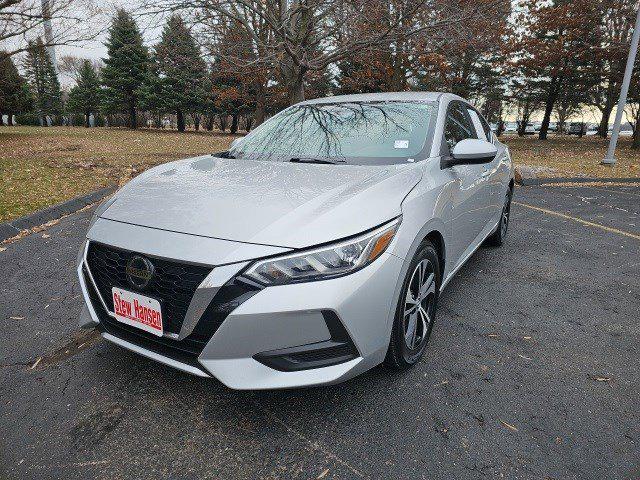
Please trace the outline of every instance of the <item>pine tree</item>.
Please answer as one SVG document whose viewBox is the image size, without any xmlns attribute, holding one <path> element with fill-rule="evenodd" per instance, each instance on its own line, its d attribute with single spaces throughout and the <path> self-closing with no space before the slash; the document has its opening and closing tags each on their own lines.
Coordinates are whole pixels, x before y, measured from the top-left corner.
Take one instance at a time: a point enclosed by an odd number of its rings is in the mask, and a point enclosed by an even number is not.
<svg viewBox="0 0 640 480">
<path fill-rule="evenodd" d="M 85 119 L 85 126 L 89 127 L 90 115 L 97 112 L 99 108 L 100 90 L 100 84 L 98 76 L 94 68 L 89 60 L 84 60 L 79 70 L 78 75 L 77 85 L 72 88 L 70 92 L 67 106 L 69 110 L 75 112 L 84 114 Z"/>
<path fill-rule="evenodd" d="M 12 125 L 13 114 L 24 113 L 30 109 L 32 105 L 32 101 L 28 86 L 25 80 L 19 73 L 11 58 L 0 51 L 0 125 L 2 125 L 2 117 L 6 112 L 8 119 L 8 124 Z"/>
<path fill-rule="evenodd" d="M 129 114 L 129 124 L 132 129 L 137 127 L 137 114 L 138 90 L 146 77 L 149 61 L 148 51 L 143 42 L 142 36 L 134 19 L 124 10 L 120 9 L 116 13 L 109 31 L 109 37 L 106 44 L 108 56 L 104 61 L 105 66 L 102 70 L 103 95 L 104 109 L 108 112 L 124 112 Z"/>
<path fill-rule="evenodd" d="M 199 48 L 189 30 L 179 15 L 173 15 L 167 22 L 162 33 L 161 40 L 155 48 L 158 72 L 162 82 L 164 96 L 163 101 L 166 111 L 176 112 L 178 131 L 185 131 L 185 114 L 198 115 L 204 110 L 207 92 L 207 69 Z"/>
<path fill-rule="evenodd" d="M 593 56 L 591 40 L 593 27 L 597 24 L 598 11 L 595 3 L 590 0 L 554 0 L 550 2 L 540 2 L 536 0 L 526 0 L 525 7 L 517 16 L 518 27 L 522 32 L 514 43 L 515 48 L 510 53 L 514 59 L 515 77 L 526 79 L 527 83 L 540 86 L 544 93 L 544 115 L 539 134 L 539 140 L 546 140 L 551 116 L 563 91 L 567 85 L 577 85 L 585 81 L 589 72 L 589 60 Z"/>
<path fill-rule="evenodd" d="M 162 125 L 162 114 L 171 111 L 167 108 L 166 99 L 167 94 L 165 90 L 166 84 L 165 79 L 160 77 L 158 71 L 158 63 L 155 56 L 151 61 L 144 81 L 139 90 L 139 107 L 153 114 L 155 126 L 159 129 Z"/>
<path fill-rule="evenodd" d="M 216 57 L 213 62 L 211 76 L 211 86 L 213 111 L 219 115 L 221 129 L 225 131 L 227 124 L 227 118 L 230 114 L 232 122 L 230 126 L 231 133 L 237 133 L 240 115 L 244 114 L 255 109 L 255 94 L 259 81 L 259 76 L 253 75 L 251 69 L 241 67 L 250 63 L 251 59 L 255 59 L 251 47 L 251 40 L 238 23 L 230 22 L 224 29 L 217 47 Z M 258 82 L 253 81 L 258 78 Z"/>
<path fill-rule="evenodd" d="M 30 42 L 25 67 L 25 69 L 35 97 L 35 102 L 42 124 L 47 125 L 47 117 L 53 117 L 54 121 L 58 117 L 63 113 L 62 97 L 60 85 L 55 67 L 43 44 L 42 40 L 39 38 L 34 42 Z"/>
</svg>

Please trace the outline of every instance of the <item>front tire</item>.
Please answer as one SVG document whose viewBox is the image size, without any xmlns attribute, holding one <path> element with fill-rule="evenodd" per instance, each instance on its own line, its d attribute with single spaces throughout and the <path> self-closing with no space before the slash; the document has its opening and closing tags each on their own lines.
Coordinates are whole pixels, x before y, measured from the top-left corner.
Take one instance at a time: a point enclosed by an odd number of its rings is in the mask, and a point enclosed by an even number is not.
<svg viewBox="0 0 640 480">
<path fill-rule="evenodd" d="M 416 364 L 424 354 L 434 324 L 439 291 L 441 283 L 441 274 L 439 258 L 434 246 L 430 242 L 425 240 L 419 247 L 410 265 L 405 278 L 396 310 L 389 346 L 385 362 L 387 366 L 398 369 L 406 369 Z"/>
<path fill-rule="evenodd" d="M 491 246 L 498 247 L 502 246 L 505 240 L 509 224 L 512 193 L 511 189 L 509 189 L 505 196 L 505 199 L 501 215 L 500 221 L 495 231 L 487 238 L 486 243 Z"/>
</svg>

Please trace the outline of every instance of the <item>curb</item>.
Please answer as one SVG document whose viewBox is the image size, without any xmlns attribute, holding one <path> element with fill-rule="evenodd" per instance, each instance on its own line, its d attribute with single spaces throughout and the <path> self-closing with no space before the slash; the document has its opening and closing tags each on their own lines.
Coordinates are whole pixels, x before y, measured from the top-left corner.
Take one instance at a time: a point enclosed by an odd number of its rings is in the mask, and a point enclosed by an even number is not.
<svg viewBox="0 0 640 480">
<path fill-rule="evenodd" d="M 79 210 L 86 206 L 96 202 L 115 191 L 117 187 L 115 184 L 101 189 L 46 208 L 28 215 L 24 216 L 8 222 L 0 223 L 0 242 L 19 234 L 23 230 L 27 230 L 43 224 Z"/>
<path fill-rule="evenodd" d="M 555 178 L 522 178 L 518 184 L 524 186 L 538 186 L 547 184 L 566 183 L 591 183 L 595 182 L 608 183 L 640 183 L 640 178 L 599 178 L 577 177 L 559 177 Z"/>
</svg>

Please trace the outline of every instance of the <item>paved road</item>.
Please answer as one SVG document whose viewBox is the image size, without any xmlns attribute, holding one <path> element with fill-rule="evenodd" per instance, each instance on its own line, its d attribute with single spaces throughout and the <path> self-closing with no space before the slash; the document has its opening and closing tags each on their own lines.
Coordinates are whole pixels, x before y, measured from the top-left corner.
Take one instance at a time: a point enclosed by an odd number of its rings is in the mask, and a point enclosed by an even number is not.
<svg viewBox="0 0 640 480">
<path fill-rule="evenodd" d="M 458 274 L 441 299 L 439 316 L 426 357 L 415 369 L 398 375 L 379 367 L 354 380 L 335 387 L 273 392 L 233 392 L 215 381 L 192 377 L 151 362 L 75 329 L 81 301 L 73 264 L 91 212 L 71 215 L 52 228 L 8 245 L 0 257 L 0 478 L 36 479 L 203 478 L 390 478 L 469 479 L 473 478 L 546 479 L 638 479 L 640 473 L 640 188 L 612 186 L 600 188 L 530 187 L 517 189 L 510 237 L 502 249 L 482 248 Z"/>
</svg>

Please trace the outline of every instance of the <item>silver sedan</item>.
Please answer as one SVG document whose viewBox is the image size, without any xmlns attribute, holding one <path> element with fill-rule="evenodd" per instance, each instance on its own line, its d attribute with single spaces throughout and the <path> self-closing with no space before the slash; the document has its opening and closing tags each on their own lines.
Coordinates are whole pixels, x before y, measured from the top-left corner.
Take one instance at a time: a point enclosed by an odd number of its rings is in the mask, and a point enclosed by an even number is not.
<svg viewBox="0 0 640 480">
<path fill-rule="evenodd" d="M 80 321 L 81 327 L 98 327 L 105 339 L 152 359 L 202 377 L 214 377 L 233 389 L 272 389 L 328 384 L 344 381 L 383 362 L 399 370 L 413 366 L 423 356 L 434 325 L 439 295 L 461 266 L 483 242 L 501 246 L 507 232 L 513 185 L 513 168 L 508 149 L 500 143 L 481 114 L 462 98 L 443 93 L 389 93 L 331 97 L 303 102 L 281 111 L 224 152 L 159 165 L 138 176 L 97 209 L 78 258 L 78 274 L 86 302 Z"/>
</svg>

